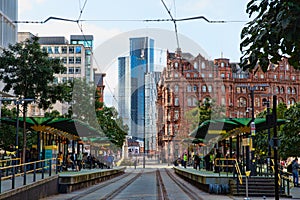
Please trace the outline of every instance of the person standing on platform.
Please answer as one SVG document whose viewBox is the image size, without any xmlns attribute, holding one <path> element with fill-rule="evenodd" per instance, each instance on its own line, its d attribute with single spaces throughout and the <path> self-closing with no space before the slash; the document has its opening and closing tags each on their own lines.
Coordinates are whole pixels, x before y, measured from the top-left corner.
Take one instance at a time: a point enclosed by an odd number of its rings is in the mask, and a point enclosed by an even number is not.
<svg viewBox="0 0 300 200">
<path fill-rule="evenodd" d="M 185 169 L 187 164 L 188 158 L 187 153 L 185 152 L 183 156 L 183 165 Z"/>
<path fill-rule="evenodd" d="M 298 171 L 299 169 L 298 158 L 296 157 L 292 164 L 292 171 L 293 177 L 294 187 L 298 187 L 299 182 Z"/>
</svg>

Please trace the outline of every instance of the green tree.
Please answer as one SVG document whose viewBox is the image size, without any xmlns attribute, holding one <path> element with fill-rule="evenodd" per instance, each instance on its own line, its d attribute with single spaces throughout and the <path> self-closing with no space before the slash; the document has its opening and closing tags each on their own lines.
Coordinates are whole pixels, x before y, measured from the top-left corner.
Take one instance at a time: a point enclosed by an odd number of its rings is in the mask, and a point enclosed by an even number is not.
<svg viewBox="0 0 300 200">
<path fill-rule="evenodd" d="M 213 119 L 217 119 L 224 118 L 225 116 L 225 107 L 223 106 L 217 105 L 215 101 L 211 99 L 208 98 L 207 97 L 199 107 L 199 125 L 203 122 L 207 120 Z"/>
<path fill-rule="evenodd" d="M 41 50 L 40 45 L 38 41 L 38 37 L 33 37 L 32 39 L 9 46 L 8 49 L 4 49 L 0 57 L 0 78 L 5 84 L 3 91 L 6 92 L 13 91 L 15 96 L 20 99 L 23 109 L 23 117 L 25 123 L 27 109 L 29 102 L 21 99 L 34 99 L 35 103 L 37 103 L 40 108 L 46 109 L 50 107 L 50 105 L 56 103 L 56 101 L 63 101 L 65 96 L 65 84 L 54 84 L 55 79 L 54 74 L 63 73 L 66 69 L 60 62 L 58 59 L 50 59 L 47 53 Z M 25 154 L 27 141 L 26 140 L 26 126 L 24 122 L 23 139 L 23 162 L 25 162 Z"/>
<path fill-rule="evenodd" d="M 102 108 L 97 110 L 96 113 L 99 124 L 101 128 L 101 129 L 111 142 L 121 148 L 123 144 L 128 131 L 128 126 L 123 124 L 123 120 L 119 117 L 117 112 L 115 108 L 113 107 L 106 107 L 105 104 Z"/>
<path fill-rule="evenodd" d="M 300 103 L 298 102 L 285 111 L 285 119 L 288 120 L 286 124 L 283 125 L 281 130 L 278 135 L 278 136 L 280 140 L 279 153 L 282 158 L 286 158 L 292 156 L 299 156 L 300 148 L 299 144 L 300 140 L 299 134 L 300 130 Z"/>
<path fill-rule="evenodd" d="M 279 0 L 274 0 L 270 1 L 266 0 L 251 0 L 247 5 L 246 11 L 250 17 L 256 16 L 243 28 L 241 35 L 242 41 L 240 45 L 240 49 L 242 53 L 241 64 L 244 68 L 248 68 L 252 69 L 259 62 L 265 72 L 270 61 L 275 64 L 284 56 L 289 56 L 289 63 L 296 68 L 299 68 L 300 43 L 300 1 L 296 0 L 283 1 Z"/>
</svg>

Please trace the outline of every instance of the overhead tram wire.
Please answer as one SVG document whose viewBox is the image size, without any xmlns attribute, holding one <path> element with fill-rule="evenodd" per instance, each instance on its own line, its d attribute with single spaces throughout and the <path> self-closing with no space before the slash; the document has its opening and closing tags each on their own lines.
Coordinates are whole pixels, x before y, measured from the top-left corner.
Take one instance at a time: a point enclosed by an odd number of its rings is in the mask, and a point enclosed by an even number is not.
<svg viewBox="0 0 300 200">
<path fill-rule="evenodd" d="M 160 1 L 163 3 L 163 4 L 168 13 L 171 18 L 171 22 L 172 20 L 174 24 L 176 39 L 177 45 L 177 50 L 179 50 L 180 49 L 178 36 L 177 25 L 175 20 L 172 15 L 170 11 L 163 0 Z"/>
<path fill-rule="evenodd" d="M 248 21 L 240 20 L 210 20 L 208 19 L 204 16 L 200 16 L 184 18 L 176 19 L 141 19 L 143 20 L 137 19 L 81 19 L 77 20 L 64 18 L 55 17 L 51 16 L 52 17 L 48 17 L 46 20 L 42 21 L 13 21 L 13 23 L 25 23 L 40 24 L 44 24 L 49 21 L 52 20 L 64 21 L 76 23 L 81 22 L 167 22 L 171 21 L 176 22 L 185 21 L 202 19 L 207 22 L 210 23 L 244 23 Z"/>
</svg>

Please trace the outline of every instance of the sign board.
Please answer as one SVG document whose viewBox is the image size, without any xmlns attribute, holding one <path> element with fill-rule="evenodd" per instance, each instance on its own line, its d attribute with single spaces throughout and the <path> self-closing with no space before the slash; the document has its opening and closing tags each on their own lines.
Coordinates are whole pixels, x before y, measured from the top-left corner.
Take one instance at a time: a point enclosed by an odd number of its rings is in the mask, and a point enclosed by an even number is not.
<svg viewBox="0 0 300 200">
<path fill-rule="evenodd" d="M 249 146 L 250 144 L 250 138 L 243 138 L 242 141 L 242 146 Z"/>
<path fill-rule="evenodd" d="M 254 122 L 251 122 L 250 127 L 252 137 L 253 136 L 255 136 L 256 132 L 255 134 L 256 129 L 255 124 Z"/>
</svg>

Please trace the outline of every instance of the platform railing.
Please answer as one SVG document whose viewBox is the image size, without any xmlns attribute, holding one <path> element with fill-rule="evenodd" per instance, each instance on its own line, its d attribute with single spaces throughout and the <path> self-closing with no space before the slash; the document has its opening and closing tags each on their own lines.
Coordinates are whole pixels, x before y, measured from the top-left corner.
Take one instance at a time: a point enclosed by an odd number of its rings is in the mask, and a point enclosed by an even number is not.
<svg viewBox="0 0 300 200">
<path fill-rule="evenodd" d="M 52 171 L 56 174 L 58 173 L 57 169 L 56 158 L 51 158 L 53 159 L 48 159 L 31 162 L 23 163 L 12 162 L 3 167 L 0 167 L 0 194 L 2 191 L 2 183 L 5 181 L 11 181 L 11 189 L 15 189 L 16 183 L 16 178 L 22 176 L 23 178 L 23 185 L 27 185 L 27 176 L 32 173 L 32 182 L 36 182 L 38 173 L 40 175 L 40 179 L 44 179 L 46 174 L 47 174 L 52 177 Z M 16 161 L 19 159 L 10 159 Z"/>
</svg>

